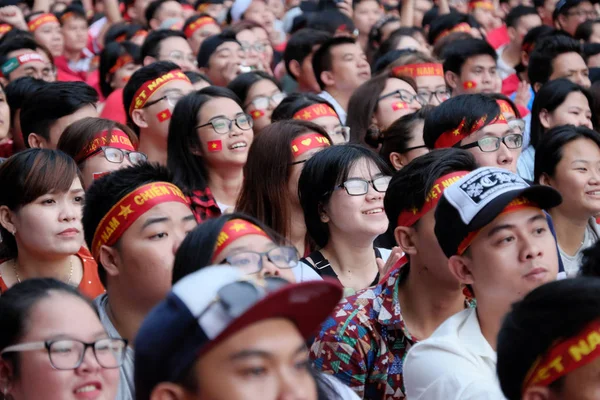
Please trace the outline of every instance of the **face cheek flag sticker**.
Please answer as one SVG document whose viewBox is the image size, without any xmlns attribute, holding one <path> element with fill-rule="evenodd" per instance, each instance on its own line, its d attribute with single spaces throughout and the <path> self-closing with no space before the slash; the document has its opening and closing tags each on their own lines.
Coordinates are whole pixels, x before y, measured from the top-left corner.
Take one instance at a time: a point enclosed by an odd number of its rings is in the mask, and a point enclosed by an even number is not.
<svg viewBox="0 0 600 400">
<path fill-rule="evenodd" d="M 97 172 L 93 173 L 93 180 L 96 180 L 101 178 L 109 174 L 110 174 L 111 171 L 106 171 L 104 172 Z"/>
<path fill-rule="evenodd" d="M 159 122 L 163 122 L 170 119 L 172 114 L 171 115 L 171 111 L 168 109 L 166 109 L 161 111 L 156 115 Z"/>
<path fill-rule="evenodd" d="M 394 111 L 399 110 L 409 109 L 407 103 L 403 102 L 397 102 L 393 104 L 392 103 L 392 108 Z"/>
<path fill-rule="evenodd" d="M 467 90 L 476 88 L 477 86 L 476 82 L 472 81 L 465 81 L 463 84 L 464 89 L 468 89 Z"/>
<path fill-rule="evenodd" d="M 212 141 L 208 141 L 207 143 L 209 152 L 218 152 L 222 151 L 222 141 L 220 140 L 216 140 Z"/>
<path fill-rule="evenodd" d="M 264 111 L 260 110 L 255 110 L 250 113 L 250 114 L 253 119 L 254 120 L 258 119 L 263 116 L 265 115 Z"/>
</svg>

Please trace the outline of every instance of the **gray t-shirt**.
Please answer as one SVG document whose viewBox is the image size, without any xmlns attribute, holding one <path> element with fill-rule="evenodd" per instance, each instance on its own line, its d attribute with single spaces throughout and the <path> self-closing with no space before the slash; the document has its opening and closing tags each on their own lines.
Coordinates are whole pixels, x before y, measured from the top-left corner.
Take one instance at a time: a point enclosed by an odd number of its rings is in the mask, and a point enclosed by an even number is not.
<svg viewBox="0 0 600 400">
<path fill-rule="evenodd" d="M 129 345 L 126 349 L 126 353 L 124 362 L 119 371 L 120 379 L 117 396 L 115 400 L 132 400 L 135 398 L 134 385 L 134 351 Z M 121 337 L 110 320 L 106 310 L 108 298 L 106 293 L 99 296 L 94 300 L 94 304 L 99 313 L 101 322 L 109 336 L 115 338 L 121 338 Z"/>
<path fill-rule="evenodd" d="M 595 219 L 591 218 L 586 228 L 584 235 L 584 239 L 581 246 L 573 256 L 565 254 L 559 245 L 560 254 L 568 279 L 577 276 L 582 262 L 582 252 L 595 244 L 599 237 L 598 226 Z"/>
</svg>

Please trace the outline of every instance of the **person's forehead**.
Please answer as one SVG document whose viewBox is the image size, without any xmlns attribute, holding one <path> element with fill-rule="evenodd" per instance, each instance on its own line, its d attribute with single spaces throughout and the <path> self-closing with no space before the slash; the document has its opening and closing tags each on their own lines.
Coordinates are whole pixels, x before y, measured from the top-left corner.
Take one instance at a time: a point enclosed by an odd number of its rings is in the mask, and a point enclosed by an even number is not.
<svg viewBox="0 0 600 400">
<path fill-rule="evenodd" d="M 168 52 L 176 50 L 181 51 L 192 51 L 188 43 L 184 38 L 178 37 L 168 37 L 161 41 L 160 44 L 161 50 Z"/>
<path fill-rule="evenodd" d="M 494 67 L 496 66 L 496 62 L 490 55 L 486 54 L 480 54 L 468 58 L 466 62 L 465 61 L 465 65 L 468 65 L 472 67 L 480 66 L 487 67 Z"/>
<path fill-rule="evenodd" d="M 350 43 L 346 43 L 333 47 L 331 51 L 332 56 L 337 57 L 343 57 L 344 55 L 351 54 L 356 54 L 363 53 L 357 44 Z"/>
<path fill-rule="evenodd" d="M 552 62 L 554 69 L 554 73 L 558 73 L 560 71 L 564 71 L 576 69 L 587 69 L 587 66 L 581 55 L 575 52 L 569 52 L 561 54 L 554 58 Z"/>
<path fill-rule="evenodd" d="M 12 58 L 27 54 L 32 54 L 39 55 L 43 58 L 45 62 L 49 62 L 47 55 L 42 51 L 38 52 L 34 50 L 28 49 L 18 49 L 7 54 L 7 58 Z M 27 64 L 35 62 L 41 62 L 43 61 L 34 60 L 36 61 L 31 61 L 27 63 Z"/>
<path fill-rule="evenodd" d="M 505 225 L 511 225 L 517 228 L 528 226 L 532 221 L 533 218 L 539 216 L 544 217 L 543 211 L 539 208 L 529 207 L 531 208 L 525 208 L 517 211 L 499 214 L 495 219 L 483 228 L 483 235 L 478 236 L 486 236 L 492 229 Z"/>
<path fill-rule="evenodd" d="M 189 81 L 181 80 L 175 80 L 168 82 L 159 88 L 151 100 L 155 100 L 166 94 L 171 92 L 187 94 L 193 89 L 193 85 Z"/>
<path fill-rule="evenodd" d="M 254 32 L 249 29 L 245 29 L 240 32 L 236 35 L 237 39 L 241 41 L 248 41 L 248 42 L 256 40 L 256 36 Z"/>
<path fill-rule="evenodd" d="M 163 3 L 161 7 L 160 8 L 161 11 L 165 10 L 169 10 L 170 11 L 174 10 L 178 11 L 182 9 L 182 7 L 180 3 L 176 1 L 168 1 L 164 3 Z"/>
<path fill-rule="evenodd" d="M 440 76 L 421 76 L 415 78 L 415 80 L 419 89 L 423 88 L 428 89 L 436 89 L 439 87 L 445 87 L 446 85 L 444 77 Z"/>
<path fill-rule="evenodd" d="M 213 54 L 227 50 L 234 51 L 241 50 L 241 45 L 237 42 L 232 41 L 228 41 L 223 43 L 216 48 L 214 53 Z"/>
</svg>

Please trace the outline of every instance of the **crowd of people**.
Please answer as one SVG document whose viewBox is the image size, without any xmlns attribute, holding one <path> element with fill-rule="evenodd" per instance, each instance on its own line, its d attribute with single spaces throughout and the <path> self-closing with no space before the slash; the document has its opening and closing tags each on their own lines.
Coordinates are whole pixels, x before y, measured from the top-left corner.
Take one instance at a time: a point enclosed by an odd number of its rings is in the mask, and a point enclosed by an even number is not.
<svg viewBox="0 0 600 400">
<path fill-rule="evenodd" d="M 279 399 L 312 400 L 600 400 L 600 132 L 600 4 L 594 0 L 153 0 L 0 0 L 0 400 L 274 400 Z"/>
</svg>

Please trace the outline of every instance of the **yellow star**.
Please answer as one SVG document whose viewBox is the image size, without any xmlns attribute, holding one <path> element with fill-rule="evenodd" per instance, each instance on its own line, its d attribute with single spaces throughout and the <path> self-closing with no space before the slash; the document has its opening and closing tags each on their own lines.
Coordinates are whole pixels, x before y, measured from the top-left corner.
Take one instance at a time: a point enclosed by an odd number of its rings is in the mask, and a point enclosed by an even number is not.
<svg viewBox="0 0 600 400">
<path fill-rule="evenodd" d="M 214 142 L 211 146 L 213 149 L 217 148 L 217 146 Z"/>
<path fill-rule="evenodd" d="M 459 129 L 456 129 L 453 131 L 453 135 L 458 136 L 460 134 L 460 130 Z"/>
<path fill-rule="evenodd" d="M 247 229 L 247 225 L 243 223 L 235 223 L 231 228 L 237 232 L 238 232 L 242 230 L 246 230 Z"/>
<path fill-rule="evenodd" d="M 418 209 L 416 208 L 412 208 L 411 210 L 414 216 L 415 215 L 418 213 Z"/>
<path fill-rule="evenodd" d="M 308 119 L 311 118 L 311 113 L 309 111 L 305 111 L 303 115 L 304 119 Z"/>
<path fill-rule="evenodd" d="M 131 209 L 131 205 L 129 205 L 125 206 L 121 205 L 121 210 L 118 216 L 121 216 L 127 219 L 127 216 L 133 212 Z"/>
</svg>

